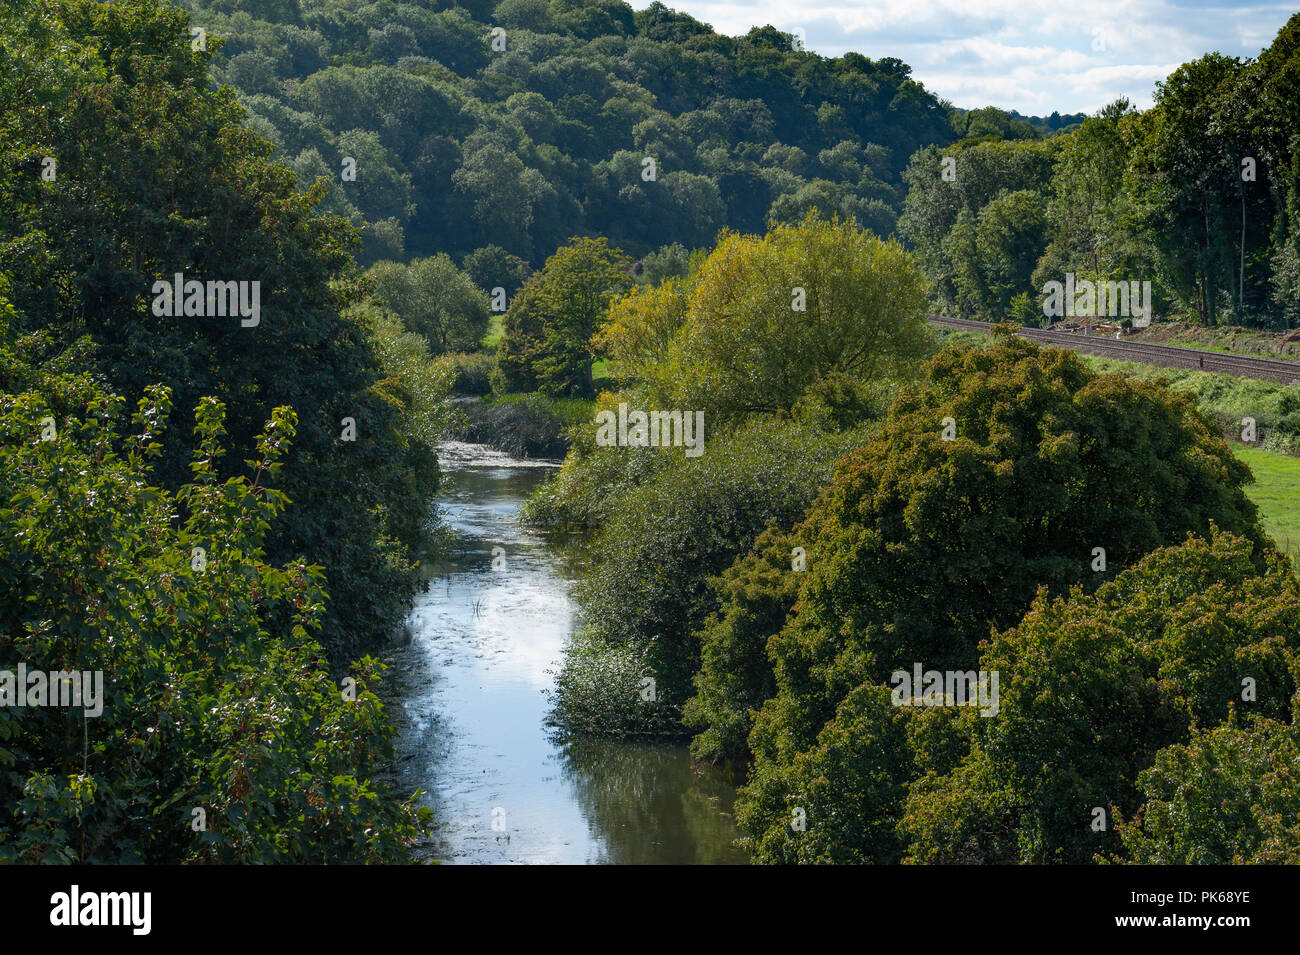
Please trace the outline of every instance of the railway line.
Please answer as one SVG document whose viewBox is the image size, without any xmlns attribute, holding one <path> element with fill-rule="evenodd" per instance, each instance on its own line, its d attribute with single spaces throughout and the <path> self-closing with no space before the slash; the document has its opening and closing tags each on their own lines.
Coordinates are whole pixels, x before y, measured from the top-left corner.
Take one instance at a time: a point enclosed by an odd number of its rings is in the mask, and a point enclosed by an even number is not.
<svg viewBox="0 0 1300 955">
<path fill-rule="evenodd" d="M 1300 382 L 1300 362 L 1228 354 L 1200 349 L 1127 341 L 1077 333 L 1022 327 L 1016 334 L 1032 340 L 1089 354 L 1174 368 L 1184 368 L 1287 383 Z M 986 322 L 934 316 L 929 319 L 931 325 L 988 334 L 993 326 Z"/>
</svg>

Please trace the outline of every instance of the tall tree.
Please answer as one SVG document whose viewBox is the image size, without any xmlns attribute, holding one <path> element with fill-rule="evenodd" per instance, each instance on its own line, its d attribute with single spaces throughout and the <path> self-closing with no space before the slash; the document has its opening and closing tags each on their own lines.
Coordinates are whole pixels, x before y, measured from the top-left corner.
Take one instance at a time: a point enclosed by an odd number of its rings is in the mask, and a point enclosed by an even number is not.
<svg viewBox="0 0 1300 955">
<path fill-rule="evenodd" d="M 594 394 L 592 366 L 595 357 L 591 340 L 605 316 L 611 300 L 632 285 L 631 260 L 619 250 L 610 248 L 604 238 L 574 238 L 548 258 L 542 270 L 530 276 L 508 310 L 498 352 L 502 386 L 511 390 L 531 383 L 544 392 L 557 395 L 589 397 Z"/>
</svg>

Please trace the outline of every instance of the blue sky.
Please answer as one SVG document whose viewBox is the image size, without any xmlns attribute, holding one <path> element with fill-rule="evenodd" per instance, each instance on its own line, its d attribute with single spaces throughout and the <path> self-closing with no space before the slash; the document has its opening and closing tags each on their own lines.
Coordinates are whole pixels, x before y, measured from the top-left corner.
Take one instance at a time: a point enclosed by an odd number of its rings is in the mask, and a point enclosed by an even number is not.
<svg viewBox="0 0 1300 955">
<path fill-rule="evenodd" d="M 769 24 L 792 33 L 801 27 L 808 49 L 831 57 L 852 49 L 874 59 L 892 55 L 911 65 L 914 76 L 933 92 L 960 107 L 997 106 L 1030 114 L 1093 112 L 1122 95 L 1142 109 L 1151 105 L 1154 84 L 1182 63 L 1211 51 L 1247 58 L 1256 56 L 1297 9 L 1295 3 L 1236 3 L 1205 0 L 1058 0 L 1041 3 L 1018 0 L 781 0 L 663 0 L 669 6 L 688 13 L 725 34 L 743 34 L 752 26 Z M 636 8 L 648 7 L 648 0 L 631 0 Z"/>
</svg>

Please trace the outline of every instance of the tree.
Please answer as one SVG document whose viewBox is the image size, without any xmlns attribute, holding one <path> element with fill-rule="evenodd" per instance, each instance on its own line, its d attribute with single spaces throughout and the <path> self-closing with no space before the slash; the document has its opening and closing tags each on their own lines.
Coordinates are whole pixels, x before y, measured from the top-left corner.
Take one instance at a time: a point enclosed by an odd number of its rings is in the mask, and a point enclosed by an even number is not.
<svg viewBox="0 0 1300 955">
<path fill-rule="evenodd" d="M 1295 778 L 1295 766 L 1300 763 L 1300 742 L 1293 716 L 1290 723 L 1256 717 L 1243 726 L 1234 720 L 1196 733 L 1186 742 L 1172 745 L 1157 753 L 1154 763 L 1138 776 L 1138 787 L 1145 801 L 1133 820 L 1121 820 L 1117 828 L 1124 847 L 1120 860 L 1142 865 L 1296 864 L 1300 859 L 1300 789 Z"/>
<path fill-rule="evenodd" d="M 468 275 L 458 269 L 447 255 L 441 253 L 432 257 L 412 260 L 409 265 L 387 262 L 376 263 L 367 273 L 374 283 L 374 297 L 377 303 L 393 312 L 407 329 L 423 336 L 434 355 L 452 351 L 475 351 L 487 329 L 489 317 L 489 297 L 475 285 Z"/>
<path fill-rule="evenodd" d="M 1156 108 L 1144 117 L 1145 133 L 1135 160 L 1141 179 L 1140 199 L 1144 225 L 1156 239 L 1155 248 L 1165 284 L 1179 305 L 1195 316 L 1200 325 L 1220 324 L 1221 292 L 1235 291 L 1233 253 L 1241 226 L 1235 203 L 1241 172 L 1238 157 L 1225 139 L 1223 126 L 1215 121 L 1217 106 L 1241 76 L 1242 64 L 1235 58 L 1213 53 L 1180 67 L 1157 86 Z"/>
<path fill-rule="evenodd" d="M 1085 120 L 1079 130 L 1063 138 L 1051 186 L 1052 198 L 1049 216 L 1056 235 L 1053 242 L 1064 247 L 1068 269 L 1110 279 L 1116 263 L 1111 258 L 1123 250 L 1118 227 L 1118 203 L 1124 192 L 1124 178 L 1131 156 L 1133 143 L 1126 130 L 1134 113 L 1127 99 L 1119 99 Z"/>
<path fill-rule="evenodd" d="M 340 136 L 336 146 L 340 160 L 347 158 L 355 161 L 355 181 L 340 181 L 338 188 L 371 221 L 393 218 L 406 223 L 414 213 L 413 190 L 410 176 L 393 165 L 390 155 L 384 148 L 376 134 L 363 130 L 350 130 Z"/>
<path fill-rule="evenodd" d="M 916 861 L 1047 862 L 1086 863 L 1104 854 L 1120 854 L 1122 843 L 1138 851 L 1134 862 L 1230 862 L 1235 851 L 1263 848 L 1262 829 L 1285 833 L 1250 812 L 1249 787 L 1264 783 L 1268 767 L 1237 745 L 1244 741 L 1234 729 L 1212 730 L 1238 710 L 1252 713 L 1264 734 L 1271 722 L 1288 717 L 1296 690 L 1300 642 L 1300 589 L 1289 561 L 1272 549 L 1215 530 L 1208 539 L 1191 537 L 1182 545 L 1157 550 L 1089 597 L 1077 589 L 1053 601 L 1042 593 L 1016 628 L 992 636 L 978 663 L 981 670 L 1000 673 L 1000 707 L 996 717 L 972 720 L 970 751 L 948 774 L 933 774 L 912 789 L 901 827 L 911 836 L 910 856 Z M 1144 798 L 1144 821 L 1116 827 L 1116 820 L 1133 818 Z M 1227 757 L 1216 773 L 1206 764 L 1217 751 Z M 1094 826 L 1098 808 L 1106 815 L 1106 827 Z M 1247 676 L 1253 691 L 1242 693 Z"/>
<path fill-rule="evenodd" d="M 961 217 L 944 244 L 944 250 L 953 263 L 956 301 L 962 314 L 979 316 L 994 321 L 1004 320 L 1010 315 L 1012 299 L 1030 287 L 1030 281 L 1047 241 L 1047 218 L 1041 195 L 1032 191 L 1002 192 L 981 209 L 976 220 Z"/>
<path fill-rule="evenodd" d="M 638 283 L 644 285 L 658 285 L 668 279 L 683 277 L 690 271 L 692 256 L 685 246 L 679 243 L 672 243 L 646 255 L 640 262 L 640 268 L 636 277 Z"/>
<path fill-rule="evenodd" d="M 503 386 L 511 390 L 530 383 L 550 394 L 589 397 L 594 395 L 592 372 L 593 355 L 591 340 L 613 297 L 631 285 L 630 259 L 619 250 L 610 248 L 604 238 L 595 239 L 576 237 L 548 258 L 543 269 L 529 278 L 511 304 L 504 321 L 499 357 Z"/>
<path fill-rule="evenodd" d="M 1046 243 L 1041 219 L 1046 207 L 1046 191 L 1052 175 L 1053 145 L 1035 141 L 987 141 L 921 149 L 913 155 L 903 176 L 907 191 L 898 225 L 899 233 L 914 246 L 940 303 L 946 307 L 999 319 L 1006 316 L 996 308 L 1004 293 L 990 297 L 980 250 L 979 225 L 983 210 L 1005 193 L 1028 193 L 1038 200 L 1023 195 L 991 216 L 984 243 L 996 249 L 1004 245 L 997 267 L 1024 283 L 1005 298 L 1008 303 L 1016 292 L 1029 291 L 1023 260 L 1029 257 L 1031 247 L 1038 242 L 1038 255 Z M 1008 232 L 1008 224 L 1019 228 Z"/>
<path fill-rule="evenodd" d="M 495 287 L 503 288 L 508 296 L 513 296 L 530 274 L 532 270 L 525 260 L 508 252 L 499 246 L 488 245 L 467 254 L 462 261 L 463 270 L 479 288 L 490 294 Z"/>
<path fill-rule="evenodd" d="M 778 690 L 762 707 L 749 741 L 756 763 L 738 810 L 743 826 L 760 841 L 788 822 L 770 808 L 798 798 L 794 785 L 799 766 L 848 694 L 863 684 L 882 685 L 896 669 L 968 670 L 990 628 L 1007 628 L 1019 620 L 1041 586 L 1058 595 L 1075 585 L 1088 590 L 1153 549 L 1209 530 L 1211 521 L 1258 544 L 1262 539 L 1253 506 L 1242 491 L 1250 476 L 1188 400 L 1156 385 L 1089 373 L 1075 355 L 1000 334 L 992 348 L 947 347 L 929 363 L 925 383 L 903 391 L 874 438 L 841 462 L 834 481 L 796 531 L 796 542 L 805 548 L 808 562 L 793 612 L 769 644 Z"/>
<path fill-rule="evenodd" d="M 326 600 L 323 568 L 300 559 L 280 564 L 269 561 L 265 542 L 292 502 L 276 487 L 295 437 L 297 418 L 290 409 L 274 408 L 241 474 L 223 479 L 219 461 L 226 452 L 224 407 L 207 398 L 197 404 L 189 479 L 173 492 L 155 483 L 173 402 L 165 386 L 148 387 L 133 413 L 89 373 L 68 369 L 81 355 L 55 347 L 50 335 L 14 336 L 14 315 L 0 282 L 0 516 L 0 660 L 36 671 L 100 673 L 99 689 L 68 706 L 0 707 L 0 862 L 149 864 L 401 861 L 428 823 L 429 812 L 396 800 L 376 775 L 391 755 L 391 730 L 374 690 L 380 666 L 366 657 L 350 666 L 356 700 L 347 700 L 331 677 L 319 635 Z"/>
<path fill-rule="evenodd" d="M 924 281 L 914 261 L 898 244 L 884 242 L 848 223 L 810 218 L 798 226 L 778 226 L 762 238 L 725 234 L 688 280 L 669 289 L 639 288 L 616 303 L 596 342 L 607 352 L 618 370 L 667 407 L 699 409 L 723 422 L 756 412 L 789 411 L 813 382 L 835 373 L 863 380 L 906 374 L 927 347 Z"/>
<path fill-rule="evenodd" d="M 758 537 L 751 550 L 741 555 L 712 585 L 720 608 L 694 633 L 701 645 L 699 672 L 694 676 L 695 695 L 688 700 L 683 712 L 686 724 L 703 730 L 690 743 L 693 757 L 717 761 L 744 757 L 755 711 L 776 692 L 775 678 L 767 654 L 768 640 L 781 630 L 797 596 L 801 554 L 795 550 L 793 535 L 772 527 Z"/>
<path fill-rule="evenodd" d="M 6 96 L 6 156 L 57 156 L 56 178 L 42 181 L 38 163 L 20 177 L 3 177 L 4 216 L 0 217 L 0 270 L 12 275 L 17 330 L 48 329 L 64 347 L 87 335 L 94 344 L 83 360 L 121 393 L 138 394 L 159 382 L 169 388 L 179 414 L 191 415 L 204 397 L 221 400 L 233 461 L 247 459 L 264 424 L 276 407 L 292 407 L 298 416 L 298 438 L 285 460 L 280 485 L 294 502 L 266 541 L 270 561 L 284 563 L 308 554 L 324 566 L 333 600 L 324 611 L 322 640 L 337 667 L 380 643 L 408 608 L 417 559 L 432 549 L 423 501 L 412 508 L 406 494 L 430 494 L 439 481 L 432 449 L 403 437 L 402 410 L 375 387 L 384 376 L 364 327 L 341 315 L 356 293 L 348 249 L 357 236 L 346 221 L 317 213 L 323 185 L 301 191 L 293 170 L 270 161 L 271 145 L 249 129 L 231 91 L 212 89 L 206 69 L 214 51 L 192 51 L 186 13 L 171 5 L 142 1 L 109 5 L 73 0 L 47 9 L 49 39 L 75 65 L 51 85 L 19 83 Z M 187 281 L 230 281 L 258 289 L 259 316 L 173 316 L 156 313 L 154 284 L 179 274 Z M 157 465 L 157 482 L 173 490 L 188 480 L 189 435 L 178 435 Z M 40 47 L 7 32 L 3 38 L 17 76 L 42 77 Z M 343 444 L 340 438 L 345 416 L 360 424 L 361 441 Z"/>
</svg>

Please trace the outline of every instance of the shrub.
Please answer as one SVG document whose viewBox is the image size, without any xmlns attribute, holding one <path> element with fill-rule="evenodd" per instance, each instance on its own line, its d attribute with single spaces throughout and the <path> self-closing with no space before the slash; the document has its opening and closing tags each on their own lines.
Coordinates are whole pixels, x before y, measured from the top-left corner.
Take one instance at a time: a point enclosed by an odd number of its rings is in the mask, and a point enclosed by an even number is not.
<svg viewBox="0 0 1300 955">
<path fill-rule="evenodd" d="M 1089 597 L 1078 590 L 1052 601 L 1042 593 L 1019 626 L 991 638 L 979 667 L 1001 673 L 1000 709 L 996 717 L 972 721 L 972 751 L 953 772 L 927 780 L 912 791 L 901 827 L 912 835 L 911 855 L 916 861 L 1081 862 L 1122 849 L 1115 826 L 1093 830 L 1093 810 L 1130 818 L 1142 803 L 1139 781 L 1162 807 L 1151 809 L 1146 835 L 1136 823 L 1127 830 L 1134 848 L 1183 853 L 1193 841 L 1218 841 L 1218 852 L 1257 825 L 1230 800 L 1196 823 L 1196 813 L 1181 815 L 1172 835 L 1169 803 L 1194 804 L 1206 796 L 1204 789 L 1176 794 L 1192 780 L 1170 775 L 1175 766 L 1204 759 L 1213 742 L 1177 749 L 1193 733 L 1217 726 L 1239 708 L 1269 721 L 1288 718 L 1300 660 L 1300 585 L 1288 560 L 1270 549 L 1260 553 L 1251 541 L 1215 531 L 1209 541 L 1192 536 L 1182 546 L 1160 549 Z M 1243 701 L 1243 680 L 1254 679 L 1254 699 Z M 1232 861 L 1184 858 L 1177 861 Z"/>
<path fill-rule="evenodd" d="M 770 521 L 789 524 L 802 514 L 829 476 L 834 460 L 860 438 L 850 434 L 829 434 L 774 419 L 755 419 L 734 434 L 708 444 L 702 457 L 686 458 L 678 448 L 664 454 L 666 462 L 648 481 L 619 497 L 608 522 L 594 536 L 587 557 L 588 572 L 577 589 L 586 627 L 593 641 L 636 649 L 656 680 L 667 706 L 679 712 L 698 662 L 698 644 L 690 638 L 691 629 L 717 607 L 707 579 L 729 566 L 737 554 L 747 549 Z"/>
<path fill-rule="evenodd" d="M 744 826 L 758 838 L 787 821 L 763 809 L 781 803 L 799 764 L 847 696 L 862 683 L 881 685 L 896 668 L 969 669 L 990 629 L 1015 625 L 1041 586 L 1058 595 L 1077 585 L 1088 591 L 1157 547 L 1210 531 L 1211 520 L 1262 547 L 1255 509 L 1242 491 L 1250 476 L 1187 399 L 1152 384 L 1090 374 L 1075 355 L 1002 334 L 990 348 L 947 347 L 929 362 L 925 384 L 904 391 L 871 439 L 840 463 L 833 482 L 795 533 L 809 558 L 792 614 L 770 644 L 778 691 L 761 709 L 749 741 L 756 760 L 754 779 L 738 804 Z M 1105 549 L 1105 571 L 1094 572 L 1095 547 Z M 956 423 L 954 440 L 944 440 L 944 418 Z"/>
<path fill-rule="evenodd" d="M 444 354 L 435 360 L 435 364 L 446 371 L 451 383 L 451 392 L 457 395 L 482 397 L 491 393 L 492 387 L 490 378 L 493 366 L 493 356 L 480 352 L 467 353 L 459 352 Z"/>
<path fill-rule="evenodd" d="M 613 514 L 619 499 L 647 481 L 682 453 L 679 449 L 597 445 L 595 418 L 600 411 L 616 410 L 621 401 L 635 407 L 640 403 L 635 395 L 601 392 L 585 421 L 576 422 L 569 432 L 570 444 L 563 466 L 558 473 L 537 488 L 521 510 L 521 518 L 529 523 L 584 530 L 602 526 Z"/>
<path fill-rule="evenodd" d="M 458 430 L 458 435 L 465 440 L 486 444 L 515 457 L 524 458 L 558 458 L 564 456 L 568 446 L 567 434 L 576 421 L 585 418 L 591 403 L 577 399 L 552 399 L 537 395 L 511 395 L 466 406 L 467 423 Z"/>
<path fill-rule="evenodd" d="M 555 703 L 551 716 L 553 722 L 568 732 L 619 737 L 678 734 L 679 728 L 671 701 L 658 686 L 645 649 L 610 643 L 585 632 L 579 632 L 566 648 L 564 664 L 557 674 L 552 697 Z"/>
</svg>

